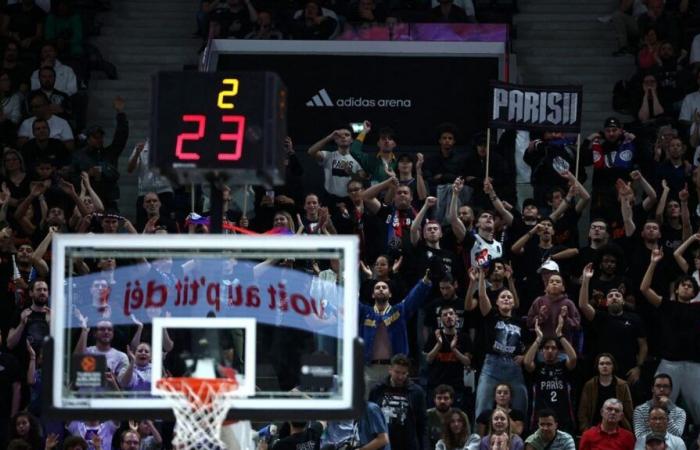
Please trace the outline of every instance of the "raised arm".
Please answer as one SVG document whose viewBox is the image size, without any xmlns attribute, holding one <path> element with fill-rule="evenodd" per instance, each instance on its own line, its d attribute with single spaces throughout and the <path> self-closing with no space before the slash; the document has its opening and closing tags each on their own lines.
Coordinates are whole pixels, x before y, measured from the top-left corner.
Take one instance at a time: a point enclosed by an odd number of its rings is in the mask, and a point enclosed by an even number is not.
<svg viewBox="0 0 700 450">
<path fill-rule="evenodd" d="M 533 227 L 529 230 L 514 243 L 511 247 L 511 251 L 515 254 L 523 254 L 525 246 L 529 241 L 536 233 L 542 229 L 542 225 L 538 223 L 535 227 Z"/>
<path fill-rule="evenodd" d="M 429 365 L 434 361 L 442 346 L 443 342 L 443 337 L 441 329 L 437 328 L 434 333 L 436 340 L 434 347 L 427 353 L 425 353 L 426 360 Z"/>
<path fill-rule="evenodd" d="M 557 339 L 561 345 L 567 357 L 566 366 L 568 370 L 572 370 L 576 367 L 577 361 L 577 357 L 575 349 L 573 347 L 563 334 L 563 328 L 565 320 L 565 316 L 561 312 L 558 318 L 558 323 L 556 328 L 555 333 Z"/>
<path fill-rule="evenodd" d="M 308 154 L 315 160 L 319 162 L 323 161 L 323 156 L 321 152 L 326 145 L 334 140 L 340 131 L 335 129 L 332 133 L 321 139 L 312 145 L 308 150 Z"/>
<path fill-rule="evenodd" d="M 451 197 L 447 215 L 454 235 L 457 242 L 460 243 L 464 240 L 467 232 L 466 228 L 458 216 L 458 209 L 459 195 L 463 188 L 463 184 L 464 180 L 460 177 L 457 177 L 452 186 L 452 195 Z"/>
<path fill-rule="evenodd" d="M 126 348 L 128 359 L 128 364 L 126 368 L 117 376 L 117 380 L 120 387 L 124 389 L 128 387 L 131 382 L 133 375 L 135 363 L 135 355 L 129 344 Z"/>
<path fill-rule="evenodd" d="M 594 318 L 596 313 L 594 308 L 590 305 L 589 298 L 589 287 L 590 281 L 594 274 L 593 264 L 589 263 L 583 269 L 581 286 L 579 292 L 579 298 L 578 302 L 580 310 L 585 318 L 591 322 Z"/>
<path fill-rule="evenodd" d="M 508 285 L 508 290 L 512 293 L 514 302 L 514 309 L 518 309 L 520 305 L 519 297 L 515 283 L 512 266 L 509 264 L 505 264 L 505 275 Z"/>
<path fill-rule="evenodd" d="M 636 226 L 633 219 L 632 204 L 634 200 L 634 194 L 630 186 L 618 178 L 616 185 L 620 199 L 620 208 L 624 226 L 625 234 L 628 237 L 632 236 L 636 230 Z"/>
<path fill-rule="evenodd" d="M 663 256 L 662 250 L 657 248 L 652 251 L 650 262 L 640 286 L 640 291 L 653 306 L 660 306 L 663 298 L 657 294 L 651 287 L 655 270 L 658 263 L 662 260 Z"/>
<path fill-rule="evenodd" d="M 415 217 L 411 224 L 410 231 L 410 236 L 412 245 L 415 246 L 417 245 L 421 238 L 421 231 L 423 226 L 423 222 L 427 213 L 428 209 L 429 209 L 437 205 L 438 200 L 434 197 L 427 197 L 422 207 Z"/>
<path fill-rule="evenodd" d="M 87 317 L 82 315 L 78 309 L 75 309 L 75 313 L 80 323 L 81 327 L 81 331 L 74 350 L 74 354 L 84 354 L 86 350 L 87 346 L 87 341 L 89 330 L 88 324 Z"/>
<path fill-rule="evenodd" d="M 673 255 L 674 259 L 679 267 L 683 273 L 688 273 L 689 266 L 684 256 L 685 253 L 690 246 L 700 241 L 700 232 L 692 235 L 688 238 L 674 251 Z"/>
<path fill-rule="evenodd" d="M 419 200 L 423 201 L 428 195 L 428 191 L 423 174 L 422 168 L 424 163 L 424 155 L 421 153 L 416 153 L 416 163 L 415 167 L 416 175 L 416 187 L 417 193 Z"/>
<path fill-rule="evenodd" d="M 488 195 L 491 202 L 495 209 L 501 216 L 503 220 L 508 226 L 512 225 L 513 221 L 513 216 L 504 205 L 498 196 L 494 189 L 490 180 L 486 179 L 483 184 L 484 193 Z"/>
<path fill-rule="evenodd" d="M 145 142 L 141 142 L 136 144 L 129 158 L 127 168 L 127 172 L 130 174 L 134 172 L 138 168 L 139 162 L 139 158 L 145 146 Z"/>
<path fill-rule="evenodd" d="M 534 329 L 536 334 L 536 338 L 528 349 L 523 358 L 523 366 L 527 372 L 532 372 L 535 370 L 535 358 L 543 339 L 543 334 L 539 326 L 539 319 L 535 318 Z"/>
<path fill-rule="evenodd" d="M 680 202 L 681 211 L 682 233 L 682 238 L 685 240 L 689 238 L 692 232 L 692 228 L 690 218 L 690 214 L 688 204 L 689 193 L 687 187 L 687 182 L 684 187 L 678 194 Z"/>
<path fill-rule="evenodd" d="M 664 213 L 670 189 L 665 179 L 662 182 L 662 193 L 657 206 L 655 214 L 655 219 L 662 225 L 664 221 Z"/>
<path fill-rule="evenodd" d="M 479 306 L 482 316 L 486 316 L 490 313 L 492 306 L 489 298 L 486 292 L 485 278 L 485 274 L 483 269 L 477 269 L 479 272 Z"/>
<path fill-rule="evenodd" d="M 466 294 L 464 300 L 464 307 L 466 311 L 473 311 L 478 305 L 478 299 L 473 295 L 477 292 L 479 275 L 477 269 L 470 267 L 468 274 L 469 281 Z"/>
<path fill-rule="evenodd" d="M 135 326 L 137 327 L 133 337 L 129 344 L 129 347 L 132 352 L 135 352 L 138 346 L 141 342 L 141 339 L 144 326 L 142 322 L 137 319 L 134 314 L 131 314 L 131 319 Z"/>
<path fill-rule="evenodd" d="M 373 214 L 377 212 L 381 207 L 381 202 L 377 198 L 381 192 L 387 189 L 393 185 L 398 185 L 398 179 L 393 177 L 389 178 L 366 189 L 362 193 L 362 197 L 364 202 L 367 207 Z"/>
<path fill-rule="evenodd" d="M 633 181 L 641 186 L 643 191 L 646 196 L 643 201 L 642 205 L 645 211 L 649 211 L 656 203 L 658 200 L 657 193 L 651 185 L 641 173 L 640 171 L 636 170 L 630 173 L 630 177 Z"/>
</svg>

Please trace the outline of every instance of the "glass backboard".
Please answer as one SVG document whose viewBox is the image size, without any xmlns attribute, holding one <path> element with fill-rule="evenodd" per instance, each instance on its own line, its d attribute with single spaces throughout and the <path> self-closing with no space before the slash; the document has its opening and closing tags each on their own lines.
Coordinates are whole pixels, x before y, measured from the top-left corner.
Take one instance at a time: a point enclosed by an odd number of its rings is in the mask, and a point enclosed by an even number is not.
<svg viewBox="0 0 700 450">
<path fill-rule="evenodd" d="M 47 393 L 49 412 L 58 416 L 118 418 L 169 415 L 169 404 L 154 387 L 160 377 L 220 378 L 236 376 L 240 384 L 230 418 L 267 419 L 298 417 L 350 417 L 362 397 L 361 382 L 355 384 L 359 358 L 357 334 L 358 244 L 354 236 L 128 235 L 56 235 L 52 252 L 51 341 L 45 346 L 46 376 L 53 378 Z"/>
</svg>

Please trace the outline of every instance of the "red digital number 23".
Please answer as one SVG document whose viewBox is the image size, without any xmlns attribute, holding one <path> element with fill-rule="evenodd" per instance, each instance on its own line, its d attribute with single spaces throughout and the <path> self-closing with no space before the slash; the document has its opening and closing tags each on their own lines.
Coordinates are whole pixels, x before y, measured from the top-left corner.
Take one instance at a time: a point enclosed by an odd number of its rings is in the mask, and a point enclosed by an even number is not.
<svg viewBox="0 0 700 450">
<path fill-rule="evenodd" d="M 182 132 L 177 136 L 176 147 L 176 159 L 190 161 L 201 159 L 198 153 L 183 151 L 184 141 L 197 141 L 202 139 L 205 135 L 206 121 L 206 116 L 202 115 L 182 115 L 182 122 L 188 122 L 197 123 L 197 132 Z M 225 123 L 234 123 L 238 126 L 234 133 L 221 133 L 219 137 L 220 141 L 225 141 L 234 142 L 235 144 L 233 153 L 217 153 L 217 159 L 223 161 L 237 161 L 242 157 L 243 141 L 245 130 L 245 116 L 239 115 L 224 115 L 221 120 Z"/>
</svg>

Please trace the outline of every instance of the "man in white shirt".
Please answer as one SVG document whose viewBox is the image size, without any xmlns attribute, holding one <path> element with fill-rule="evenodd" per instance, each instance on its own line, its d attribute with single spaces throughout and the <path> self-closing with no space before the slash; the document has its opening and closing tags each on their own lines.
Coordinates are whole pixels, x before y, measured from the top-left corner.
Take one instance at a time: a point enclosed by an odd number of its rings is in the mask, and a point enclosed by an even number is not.
<svg viewBox="0 0 700 450">
<path fill-rule="evenodd" d="M 679 120 L 684 123 L 689 124 L 694 121 L 695 116 L 700 110 L 700 90 L 693 92 L 686 95 L 683 100 L 679 116 Z M 698 86 L 700 86 L 700 71 L 696 77 L 696 81 L 698 82 Z"/>
<path fill-rule="evenodd" d="M 361 171 L 361 165 L 350 155 L 350 147 L 354 144 L 351 130 L 347 128 L 341 128 L 334 131 L 330 134 L 312 145 L 308 150 L 308 154 L 318 162 L 324 169 L 324 186 L 326 191 L 338 200 L 347 197 L 347 184 L 350 180 L 352 175 Z M 326 151 L 322 149 L 333 140 L 337 148 L 335 151 Z M 329 205 L 335 205 L 336 201 L 329 201 Z"/>
<path fill-rule="evenodd" d="M 17 144 L 19 149 L 28 141 L 34 137 L 33 126 L 34 121 L 38 119 L 43 119 L 47 121 L 50 131 L 50 138 L 61 140 L 70 151 L 74 146 L 74 137 L 70 126 L 67 121 L 53 114 L 51 111 L 49 99 L 43 91 L 36 91 L 31 96 L 29 100 L 30 108 L 33 116 L 24 120 L 19 127 Z"/>
<path fill-rule="evenodd" d="M 42 68 L 46 66 L 52 67 L 56 73 L 56 79 L 54 88 L 71 96 L 78 92 L 77 81 L 76 75 L 72 68 L 61 63 L 57 58 L 57 51 L 54 45 L 50 43 L 47 43 L 42 46 L 40 54 L 40 61 L 39 68 Z M 36 69 L 31 76 L 31 89 L 34 90 L 41 88 L 39 77 L 39 69 Z"/>
</svg>

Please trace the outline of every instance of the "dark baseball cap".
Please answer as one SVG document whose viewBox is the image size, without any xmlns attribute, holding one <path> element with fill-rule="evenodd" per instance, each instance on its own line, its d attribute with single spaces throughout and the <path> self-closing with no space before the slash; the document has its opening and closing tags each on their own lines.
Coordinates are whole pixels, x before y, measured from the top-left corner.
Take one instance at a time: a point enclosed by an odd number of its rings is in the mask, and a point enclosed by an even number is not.
<svg viewBox="0 0 700 450">
<path fill-rule="evenodd" d="M 622 128 L 622 125 L 619 119 L 615 117 L 610 117 L 605 120 L 604 124 L 604 128 Z"/>
<path fill-rule="evenodd" d="M 645 443 L 658 442 L 665 442 L 665 434 L 661 433 L 651 433 L 646 436 Z"/>
<path fill-rule="evenodd" d="M 100 134 L 104 136 L 105 133 L 103 128 L 101 126 L 97 125 L 92 125 L 94 126 L 90 126 L 85 132 L 85 136 L 92 136 L 96 134 Z"/>
</svg>

